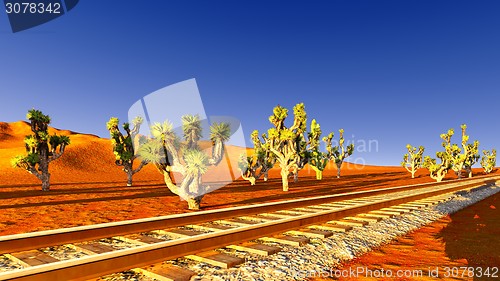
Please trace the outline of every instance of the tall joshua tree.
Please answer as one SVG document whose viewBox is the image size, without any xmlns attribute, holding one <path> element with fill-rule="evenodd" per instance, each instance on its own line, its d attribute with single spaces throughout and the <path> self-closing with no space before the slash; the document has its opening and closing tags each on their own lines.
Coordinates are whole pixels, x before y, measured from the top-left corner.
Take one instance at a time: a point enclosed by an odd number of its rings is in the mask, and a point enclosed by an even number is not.
<svg viewBox="0 0 500 281">
<path fill-rule="evenodd" d="M 496 149 L 492 149 L 492 151 L 491 152 L 487 150 L 483 150 L 483 156 L 480 163 L 484 170 L 486 174 L 488 174 L 492 172 L 496 165 L 496 156 L 497 152 Z"/>
<path fill-rule="evenodd" d="M 300 103 L 293 106 L 294 119 L 294 123 L 290 129 L 295 133 L 294 143 L 296 152 L 296 164 L 293 168 L 292 174 L 294 178 L 294 182 L 298 182 L 298 174 L 299 170 L 302 170 L 309 161 L 309 155 L 308 147 L 310 143 L 306 140 L 305 135 L 307 128 L 307 116 L 304 103 Z"/>
<path fill-rule="evenodd" d="M 451 145 L 451 138 L 454 133 L 454 129 L 449 129 L 447 133 L 439 135 L 443 141 L 442 145 L 445 151 L 436 152 L 436 156 L 442 161 L 437 164 L 437 160 L 428 156 L 424 156 L 424 162 L 423 166 L 428 169 L 430 173 L 430 177 L 438 182 L 441 182 L 448 172 L 453 166 L 453 156 L 460 152 L 460 148 L 456 145 Z"/>
<path fill-rule="evenodd" d="M 353 154 L 354 150 L 354 144 L 349 144 L 346 148 L 344 145 L 344 136 L 343 138 L 344 130 L 340 128 L 339 133 L 339 144 L 338 146 L 334 146 L 330 151 L 331 151 L 331 158 L 335 163 L 337 167 L 337 178 L 340 178 L 342 164 L 346 158 Z M 329 143 L 331 144 L 331 139 Z M 332 136 L 333 138 L 333 133 Z"/>
<path fill-rule="evenodd" d="M 401 164 L 407 171 L 411 173 L 413 179 L 415 176 L 415 174 L 418 169 L 422 168 L 423 164 L 423 159 L 424 147 L 419 145 L 418 152 L 416 147 L 414 147 L 409 144 L 408 143 L 406 147 L 408 151 L 408 153 L 403 155 L 403 162 L 401 162 Z"/>
<path fill-rule="evenodd" d="M 53 161 L 61 157 L 65 150 L 66 146 L 70 144 L 70 138 L 67 136 L 49 135 L 48 126 L 51 121 L 50 117 L 37 110 L 33 109 L 28 111 L 26 118 L 30 121 L 31 129 L 34 134 L 26 136 L 24 140 L 26 149 L 27 155 L 20 155 L 15 157 L 11 160 L 11 164 L 15 167 L 23 168 L 38 178 L 42 183 L 42 191 L 50 191 L 50 179 L 49 164 Z"/>
<path fill-rule="evenodd" d="M 269 116 L 269 121 L 273 124 L 274 128 L 269 129 L 267 133 L 264 137 L 269 150 L 273 153 L 280 168 L 280 172 L 282 179 L 283 191 L 288 191 L 288 177 L 291 172 L 297 175 L 299 166 L 300 156 L 297 150 L 298 149 L 297 144 L 303 136 L 306 119 L 304 104 L 300 103 L 294 107 L 294 124 L 289 129 L 285 125 L 285 120 L 288 116 L 288 109 L 278 105 L 273 110 L 273 115 Z"/>
<path fill-rule="evenodd" d="M 138 134 L 144 118 L 138 117 L 134 118 L 132 122 L 134 128 L 131 128 L 129 123 L 123 123 L 122 126 L 125 132 L 125 136 L 119 129 L 119 119 L 112 116 L 106 124 L 107 129 L 110 133 L 113 150 L 115 157 L 115 165 L 123 167 L 123 171 L 127 174 L 127 186 L 132 186 L 133 182 L 133 175 L 139 172 L 147 163 L 146 161 L 141 161 L 139 165 L 136 169 L 133 168 L 134 162 L 137 157 L 135 148 L 137 148 L 140 142 L 140 137 Z"/>
<path fill-rule="evenodd" d="M 309 148 L 309 164 L 312 169 L 316 172 L 316 180 L 322 180 L 323 172 L 327 165 L 329 160 L 329 153 L 327 153 L 320 151 L 320 139 L 322 133 L 319 122 L 318 124 L 314 118 L 311 123 L 311 130 L 308 134 Z M 331 140 L 333 137 L 333 133 L 329 133 L 328 137 L 324 137 L 323 140 L 326 144 L 328 150 L 328 139 L 330 144 L 330 152 L 331 150 Z"/>
<path fill-rule="evenodd" d="M 461 148 L 457 145 L 453 144 L 452 164 L 452 169 L 457 175 L 459 179 L 462 177 L 462 170 L 464 170 L 468 173 L 469 177 L 472 177 L 472 166 L 478 161 L 480 157 L 478 153 L 479 142 L 477 140 L 472 143 L 468 143 L 469 137 L 466 133 L 467 124 L 461 124 L 462 137 L 461 144 Z"/>
<path fill-rule="evenodd" d="M 183 141 L 174 133 L 172 124 L 168 121 L 161 123 L 156 123 L 151 126 L 152 139 L 141 146 L 139 150 L 139 154 L 142 160 L 148 162 L 153 163 L 163 176 L 167 187 L 170 191 L 187 201 L 189 209 L 194 210 L 200 209 L 200 204 L 204 195 L 216 189 L 202 184 L 202 177 L 208 170 L 209 166 L 214 165 L 218 165 L 222 160 L 224 153 L 224 143 L 230 138 L 230 127 L 228 123 L 214 123 L 210 129 L 210 138 L 213 144 L 211 157 L 201 150 L 198 143 L 202 135 L 202 129 L 201 122 L 198 115 L 186 115 L 182 117 Z M 175 183 L 173 177 L 173 172 L 180 173 L 183 177 L 182 182 Z"/>
</svg>

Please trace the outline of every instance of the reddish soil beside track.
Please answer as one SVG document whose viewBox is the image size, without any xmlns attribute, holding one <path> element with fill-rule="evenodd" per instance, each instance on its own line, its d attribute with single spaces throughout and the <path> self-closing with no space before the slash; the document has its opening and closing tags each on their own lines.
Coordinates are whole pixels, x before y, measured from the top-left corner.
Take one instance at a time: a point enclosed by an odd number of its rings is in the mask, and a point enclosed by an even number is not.
<svg viewBox="0 0 500 281">
<path fill-rule="evenodd" d="M 52 183 L 50 192 L 42 192 L 40 182 L 32 175 L 20 169 L 15 169 L 10 166 L 10 159 L 15 155 L 24 153 L 23 140 L 24 135 L 29 134 L 29 126 L 24 122 L 0 123 L 0 235 L 19 233 L 99 223 L 188 212 L 186 204 L 168 190 L 163 181 L 163 176 L 150 164 L 134 177 L 134 187 L 125 187 L 126 177 L 119 167 L 115 166 L 110 140 L 90 135 L 80 134 L 69 131 L 51 129 L 51 133 L 55 132 L 71 136 L 71 144 L 61 158 L 51 164 Z M 290 192 L 282 192 L 278 170 L 271 171 L 271 178 L 268 182 L 258 181 L 256 186 L 251 186 L 248 182 L 240 180 L 206 195 L 202 203 L 202 209 L 222 208 L 304 197 L 315 196 L 369 189 L 429 182 L 433 181 L 425 174 L 425 170 L 420 170 L 415 179 L 411 179 L 409 174 L 402 167 L 385 167 L 367 166 L 363 167 L 346 163 L 340 179 L 335 178 L 336 170 L 333 165 L 326 170 L 322 181 L 315 180 L 314 171 L 307 168 L 300 172 L 301 177 L 298 183 L 290 183 Z M 448 178 L 455 178 L 450 172 Z"/>
</svg>

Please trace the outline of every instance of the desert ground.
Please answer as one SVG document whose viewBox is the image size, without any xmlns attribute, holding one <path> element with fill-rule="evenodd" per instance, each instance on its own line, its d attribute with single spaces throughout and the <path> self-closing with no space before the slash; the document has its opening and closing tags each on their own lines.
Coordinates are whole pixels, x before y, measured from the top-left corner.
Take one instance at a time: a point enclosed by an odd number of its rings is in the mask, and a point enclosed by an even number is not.
<svg viewBox="0 0 500 281">
<path fill-rule="evenodd" d="M 134 176 L 134 186 L 126 187 L 126 175 L 115 163 L 110 141 L 96 136 L 51 128 L 49 132 L 71 136 L 71 143 L 62 157 L 51 164 L 51 192 L 42 192 L 40 183 L 36 177 L 23 170 L 11 167 L 10 160 L 13 156 L 24 153 L 23 137 L 31 132 L 29 126 L 26 122 L 0 123 L 0 235 L 4 235 L 156 216 L 188 212 L 187 204 L 167 189 L 163 181 L 163 176 L 150 164 Z M 415 180 L 401 167 L 360 166 L 345 162 L 340 179 L 336 178 L 336 169 L 333 164 L 328 166 L 321 181 L 316 180 L 314 171 L 307 167 L 301 171 L 298 184 L 291 182 L 289 192 L 282 192 L 278 170 L 271 170 L 269 182 L 258 180 L 256 185 L 252 186 L 246 181 L 238 180 L 205 196 L 202 203 L 203 210 L 323 195 L 420 183 L 433 182 L 427 175 L 425 169 L 418 170 Z M 472 264 L 469 258 L 475 251 L 487 250 L 487 248 L 462 249 L 452 241 L 473 241 L 478 237 L 489 241 L 494 233 L 499 234 L 498 224 L 492 222 L 498 218 L 498 213 L 493 211 L 498 205 L 498 195 L 483 202 L 454 215 L 450 216 L 364 256 L 348 265 L 393 266 L 416 266 L 411 262 L 420 260 L 423 254 L 430 257 L 437 265 L 453 265 Z M 449 173 L 446 179 L 454 179 L 456 175 Z M 480 169 L 475 169 L 475 175 L 483 174 Z M 486 221 L 481 223 L 471 213 Z M 402 256 L 407 263 L 401 265 Z"/>
</svg>

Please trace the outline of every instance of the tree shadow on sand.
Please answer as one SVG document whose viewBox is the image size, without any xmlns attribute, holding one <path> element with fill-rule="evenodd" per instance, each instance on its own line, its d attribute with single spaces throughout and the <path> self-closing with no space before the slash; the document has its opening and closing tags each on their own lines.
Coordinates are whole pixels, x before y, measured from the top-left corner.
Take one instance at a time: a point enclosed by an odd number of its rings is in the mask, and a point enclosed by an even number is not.
<svg viewBox="0 0 500 281">
<path fill-rule="evenodd" d="M 485 272 L 486 268 L 490 268 L 490 274 L 495 272 L 491 267 L 499 267 L 500 263 L 500 257 L 499 253 L 500 249 L 500 222 L 498 214 L 498 209 L 500 206 L 500 194 L 498 193 L 449 216 L 452 220 L 436 237 L 443 239 L 447 256 L 453 260 L 462 259 L 466 259 L 469 267 L 474 267 L 477 273 L 477 268 L 481 268 Z M 473 280 L 493 280 L 492 276 L 485 276 L 479 277 L 476 275 Z M 500 276 L 500 272 L 496 270 L 497 276 Z"/>
</svg>

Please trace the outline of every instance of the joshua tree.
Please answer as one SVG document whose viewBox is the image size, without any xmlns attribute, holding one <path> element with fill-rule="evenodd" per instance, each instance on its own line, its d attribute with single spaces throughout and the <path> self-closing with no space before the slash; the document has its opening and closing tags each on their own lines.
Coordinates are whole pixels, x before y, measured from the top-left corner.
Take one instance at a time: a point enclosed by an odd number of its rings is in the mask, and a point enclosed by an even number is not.
<svg viewBox="0 0 500 281">
<path fill-rule="evenodd" d="M 200 204 L 204 195 L 216 189 L 202 184 L 202 177 L 211 165 L 218 165 L 222 160 L 224 153 L 224 143 L 230 138 L 230 126 L 226 123 L 214 123 L 210 129 L 210 138 L 213 144 L 211 157 L 204 153 L 198 145 L 202 132 L 201 122 L 198 115 L 184 115 L 182 119 L 183 138 L 184 142 L 180 141 L 178 136 L 174 133 L 172 123 L 166 121 L 163 123 L 156 123 L 151 127 L 152 139 L 141 146 L 139 150 L 139 154 L 143 161 L 149 162 L 153 163 L 164 177 L 165 182 L 170 191 L 187 201 L 189 209 L 196 210 L 200 209 Z M 172 172 L 180 173 L 183 177 L 182 182 L 178 183 L 174 183 Z"/>
<path fill-rule="evenodd" d="M 295 141 L 296 158 L 297 156 L 296 163 L 291 174 L 294 178 L 294 182 L 298 182 L 298 174 L 299 170 L 303 169 L 309 161 L 309 157 L 310 155 L 308 149 L 309 141 L 306 140 L 304 135 L 307 129 L 307 116 L 304 103 L 299 103 L 293 107 L 294 115 L 294 123 L 291 128 L 295 135 L 294 143 Z"/>
<path fill-rule="evenodd" d="M 140 171 L 148 162 L 142 161 L 136 169 L 133 169 L 134 161 L 137 157 L 134 147 L 138 148 L 141 139 L 138 135 L 140 127 L 143 122 L 143 118 L 139 117 L 134 118 L 132 122 L 134 128 L 130 128 L 130 123 L 123 123 L 122 127 L 125 131 L 126 135 L 123 135 L 119 128 L 119 118 L 113 117 L 107 122 L 106 127 L 110 133 L 113 150 L 115 157 L 115 164 L 119 166 L 123 166 L 123 170 L 127 175 L 127 186 L 132 186 L 132 181 L 133 175 Z"/>
<path fill-rule="evenodd" d="M 492 172 L 496 165 L 496 156 L 497 152 L 496 149 L 492 149 L 492 151 L 491 152 L 487 150 L 483 150 L 483 156 L 480 163 L 484 170 L 486 174 L 488 174 Z"/>
<path fill-rule="evenodd" d="M 467 157 L 464 164 L 464 169 L 470 179 L 473 175 L 472 170 L 472 166 L 478 162 L 480 158 L 478 146 L 479 146 L 479 143 L 480 142 L 476 141 L 472 144 L 468 144 L 466 145 Z"/>
<path fill-rule="evenodd" d="M 28 111 L 26 118 L 30 121 L 31 129 L 34 134 L 26 136 L 24 140 L 26 149 L 27 155 L 21 155 L 14 157 L 11 161 L 12 165 L 26 170 L 42 181 L 42 191 L 50 191 L 50 181 L 49 164 L 53 161 L 61 157 L 64 152 L 66 146 L 70 144 L 70 138 L 67 136 L 49 135 L 48 126 L 51 121 L 50 117 L 37 110 L 33 109 Z"/>
<path fill-rule="evenodd" d="M 424 147 L 419 145 L 418 152 L 416 147 L 412 147 L 409 143 L 406 147 L 408 151 L 408 153 L 403 155 L 403 162 L 401 162 L 401 164 L 407 171 L 411 173 L 413 179 L 415 176 L 415 174 L 418 169 L 422 168 L 423 163 L 423 159 Z"/>
<path fill-rule="evenodd" d="M 329 154 L 324 152 L 320 151 L 320 139 L 322 132 L 319 123 L 318 124 L 314 118 L 311 123 L 311 130 L 308 134 L 308 138 L 310 150 L 308 151 L 309 155 L 309 164 L 316 173 L 316 179 L 321 181 L 323 172 L 327 165 L 329 160 Z M 328 142 L 330 145 L 330 151 L 331 149 L 331 140 L 333 137 L 333 133 L 329 133 L 328 137 L 324 137 L 323 140 L 326 144 L 328 150 Z"/>
<path fill-rule="evenodd" d="M 297 143 L 302 140 L 306 124 L 306 116 L 303 102 L 294 106 L 294 123 L 289 129 L 284 125 L 285 120 L 288 116 L 288 110 L 280 105 L 276 106 L 273 110 L 273 115 L 269 116 L 269 120 L 274 126 L 274 128 L 269 129 L 267 135 L 263 136 L 267 145 L 269 150 L 273 153 L 275 158 L 279 165 L 282 179 L 283 191 L 288 191 L 288 177 L 291 171 L 296 175 L 297 175 L 299 167 L 299 162 L 302 156 L 298 152 Z"/>
<path fill-rule="evenodd" d="M 343 135 L 344 131 L 345 130 L 341 129 L 339 131 L 339 146 L 335 146 L 330 150 L 331 152 L 331 158 L 335 163 L 337 167 L 337 178 L 340 178 L 342 164 L 346 158 L 353 154 L 354 150 L 354 144 L 349 144 L 346 148 L 344 145 L 344 139 Z M 331 139 L 330 142 L 326 142 L 331 144 Z M 333 138 L 333 133 L 332 136 Z"/>
<path fill-rule="evenodd" d="M 255 185 L 256 180 L 263 176 L 265 181 L 269 180 L 268 179 L 268 171 L 274 166 L 275 162 L 275 158 L 268 148 L 268 144 L 261 141 L 259 137 L 259 132 L 256 130 L 254 130 L 251 135 L 254 147 L 254 156 L 247 156 L 246 154 L 242 154 L 239 160 L 238 165 L 242 175 L 242 178 L 249 181 L 251 185 Z M 263 135 L 263 138 L 266 139 L 266 135 Z"/>
<path fill-rule="evenodd" d="M 443 140 L 442 146 L 446 149 L 442 152 L 436 152 L 436 156 L 442 161 L 438 165 L 437 161 L 429 156 L 424 156 L 424 162 L 423 167 L 427 168 L 430 173 L 430 177 L 438 182 L 441 182 L 453 165 L 453 155 L 456 155 L 461 149 L 456 145 L 451 145 L 451 138 L 454 134 L 454 130 L 450 129 L 446 134 L 441 134 L 440 136 Z"/>
<path fill-rule="evenodd" d="M 453 144 L 452 164 L 452 169 L 457 175 L 459 179 L 462 177 L 462 170 L 464 170 L 468 173 L 469 177 L 472 177 L 472 166 L 478 161 L 480 157 L 478 153 L 478 149 L 479 143 L 476 139 L 473 144 L 467 143 L 470 137 L 466 133 L 466 123 L 461 125 L 462 134 L 461 149 L 455 144 Z"/>
</svg>

